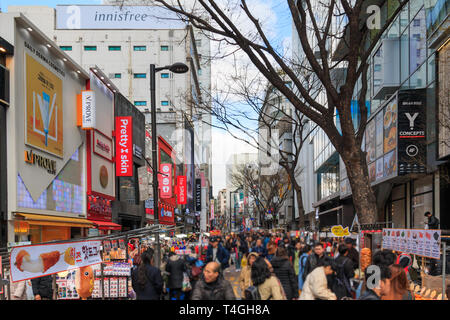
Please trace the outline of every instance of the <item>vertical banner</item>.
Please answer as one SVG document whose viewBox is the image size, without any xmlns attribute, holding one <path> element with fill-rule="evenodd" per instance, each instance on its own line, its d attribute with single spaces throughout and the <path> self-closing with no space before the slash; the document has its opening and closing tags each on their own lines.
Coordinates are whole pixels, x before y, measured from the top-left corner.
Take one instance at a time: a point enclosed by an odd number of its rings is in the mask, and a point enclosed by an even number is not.
<svg viewBox="0 0 450 320">
<path fill-rule="evenodd" d="M 169 163 L 164 163 L 160 164 L 159 184 L 160 188 L 160 197 L 163 198 L 171 198 L 172 196 L 172 165 Z"/>
<path fill-rule="evenodd" d="M 210 220 L 214 220 L 214 199 L 212 199 L 210 203 L 211 203 L 210 208 Z"/>
<path fill-rule="evenodd" d="M 116 176 L 133 176 L 133 160 L 132 137 L 132 116 L 122 116 L 120 117 L 116 117 L 116 124 L 115 128 L 116 134 Z"/>
<path fill-rule="evenodd" d="M 413 90 L 400 90 L 398 94 L 398 162 L 399 175 L 403 175 L 411 173 L 426 173 L 426 89 L 415 89 Z"/>
<path fill-rule="evenodd" d="M 177 176 L 177 203 L 181 205 L 183 205 L 187 204 L 187 196 L 186 192 L 187 188 L 187 177 L 185 176 Z"/>
<path fill-rule="evenodd" d="M 149 185 L 147 167 L 148 166 L 141 166 L 143 167 L 139 167 L 137 171 L 138 173 L 139 192 L 140 196 L 140 201 L 146 201 L 149 197 L 149 191 L 148 193 Z"/>
<path fill-rule="evenodd" d="M 200 210 L 201 212 L 201 179 L 195 179 L 195 211 L 199 212 Z"/>
<path fill-rule="evenodd" d="M 95 95 L 94 91 L 88 90 L 84 91 L 82 91 L 82 129 L 86 130 L 90 129 L 94 129 L 96 126 L 96 120 Z"/>
</svg>

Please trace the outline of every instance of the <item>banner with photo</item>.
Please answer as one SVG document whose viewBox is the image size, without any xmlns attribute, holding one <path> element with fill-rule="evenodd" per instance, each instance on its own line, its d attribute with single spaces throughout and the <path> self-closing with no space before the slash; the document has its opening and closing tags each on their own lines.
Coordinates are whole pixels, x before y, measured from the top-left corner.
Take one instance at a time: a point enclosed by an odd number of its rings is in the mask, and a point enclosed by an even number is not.
<svg viewBox="0 0 450 320">
<path fill-rule="evenodd" d="M 64 271 L 95 264 L 102 262 L 100 251 L 101 249 L 101 241 L 91 240 L 86 241 L 61 243 L 55 244 L 33 245 L 13 247 L 10 256 L 10 269 L 12 282 L 31 279 Z"/>
<path fill-rule="evenodd" d="M 441 230 L 422 229 L 397 229 L 383 228 L 382 248 L 416 255 L 436 259 L 440 259 Z"/>
</svg>

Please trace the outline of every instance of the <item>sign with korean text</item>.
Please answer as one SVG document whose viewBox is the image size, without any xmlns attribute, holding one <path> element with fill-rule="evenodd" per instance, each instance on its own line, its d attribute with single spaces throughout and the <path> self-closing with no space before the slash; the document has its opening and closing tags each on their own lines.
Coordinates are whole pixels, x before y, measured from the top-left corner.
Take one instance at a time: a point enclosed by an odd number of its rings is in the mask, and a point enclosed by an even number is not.
<svg viewBox="0 0 450 320">
<path fill-rule="evenodd" d="M 101 242 L 93 240 L 88 241 L 70 242 L 54 244 L 21 246 L 12 248 L 10 256 L 10 269 L 12 282 L 30 279 L 91 265 L 102 262 L 100 251 Z"/>
<path fill-rule="evenodd" d="M 116 176 L 133 176 L 133 164 L 132 131 L 132 116 L 121 116 L 116 118 L 116 128 L 115 126 L 116 134 Z"/>
<path fill-rule="evenodd" d="M 382 235 L 382 248 L 416 255 L 436 259 L 440 259 L 441 230 L 421 229 L 388 229 L 384 228 Z"/>
<path fill-rule="evenodd" d="M 139 187 L 140 201 L 144 201 L 148 200 L 149 196 L 149 191 L 148 193 L 149 186 L 148 175 L 147 166 L 143 166 L 138 168 L 138 179 Z"/>
<path fill-rule="evenodd" d="M 161 164 L 160 165 L 160 188 L 160 197 L 163 198 L 171 198 L 172 196 L 172 165 L 169 163 L 163 163 Z"/>
<path fill-rule="evenodd" d="M 187 181 L 186 176 L 177 176 L 177 203 L 180 204 L 187 204 L 187 193 L 186 195 L 187 187 Z"/>
<path fill-rule="evenodd" d="M 94 91 L 88 90 L 84 90 L 86 91 L 82 91 L 82 129 L 88 130 L 89 129 L 93 129 L 96 127 L 95 100 L 95 95 Z"/>
</svg>

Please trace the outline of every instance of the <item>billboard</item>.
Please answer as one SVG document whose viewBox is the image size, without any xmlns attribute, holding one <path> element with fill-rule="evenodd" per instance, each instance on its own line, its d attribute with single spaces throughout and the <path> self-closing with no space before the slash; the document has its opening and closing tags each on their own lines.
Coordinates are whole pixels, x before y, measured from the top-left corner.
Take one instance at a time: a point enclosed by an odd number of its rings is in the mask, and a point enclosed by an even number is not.
<svg viewBox="0 0 450 320">
<path fill-rule="evenodd" d="M 25 108 L 25 143 L 46 152 L 63 159 L 63 147 L 64 143 L 63 138 L 63 111 L 62 96 L 63 92 L 62 79 L 52 71 L 25 52 Z"/>
<path fill-rule="evenodd" d="M 133 161 L 132 138 L 132 116 L 123 116 L 121 117 L 116 117 L 116 176 L 133 176 Z"/>
<path fill-rule="evenodd" d="M 103 5 L 56 5 L 56 29 L 185 29 L 187 25 L 173 12 L 161 6 L 125 6 Z"/>
</svg>

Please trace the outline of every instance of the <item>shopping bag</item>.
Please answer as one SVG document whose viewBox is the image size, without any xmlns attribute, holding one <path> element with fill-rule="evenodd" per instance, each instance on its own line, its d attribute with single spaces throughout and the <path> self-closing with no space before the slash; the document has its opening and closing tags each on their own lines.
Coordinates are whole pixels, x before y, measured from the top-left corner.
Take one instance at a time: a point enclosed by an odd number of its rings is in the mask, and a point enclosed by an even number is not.
<svg viewBox="0 0 450 320">
<path fill-rule="evenodd" d="M 244 256 L 241 260 L 241 267 L 243 268 L 247 266 L 247 258 Z"/>
<path fill-rule="evenodd" d="M 184 272 L 183 275 L 182 290 L 183 292 L 187 292 L 193 289 L 192 288 L 189 278 L 188 274 Z"/>
</svg>

